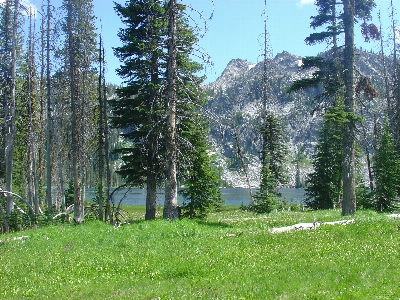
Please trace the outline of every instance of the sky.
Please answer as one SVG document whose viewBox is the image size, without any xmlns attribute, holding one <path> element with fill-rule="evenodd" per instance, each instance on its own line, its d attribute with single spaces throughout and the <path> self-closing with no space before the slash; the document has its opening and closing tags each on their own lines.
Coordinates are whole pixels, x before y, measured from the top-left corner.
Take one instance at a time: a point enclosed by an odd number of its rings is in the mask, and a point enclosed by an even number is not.
<svg viewBox="0 0 400 300">
<path fill-rule="evenodd" d="M 192 7 L 202 14 L 207 20 L 207 32 L 199 41 L 199 45 L 204 53 L 210 56 L 214 66 L 206 66 L 204 72 L 207 77 L 206 82 L 212 82 L 220 76 L 230 60 L 238 58 L 254 63 L 261 61 L 264 26 L 264 0 L 180 0 L 178 1 Z M 267 25 L 271 50 L 271 58 L 284 50 L 296 55 L 303 56 L 315 55 L 327 49 L 326 45 L 308 46 L 303 40 L 313 32 L 309 25 L 311 16 L 318 15 L 313 0 L 267 0 L 266 10 L 268 18 Z M 110 0 L 93 0 L 95 14 L 98 18 L 97 23 L 98 31 L 102 33 L 106 51 L 107 70 L 106 81 L 110 83 L 120 84 L 123 80 L 116 75 L 115 70 L 120 66 L 120 62 L 113 54 L 113 47 L 121 45 L 117 33 L 123 25 L 114 10 L 114 1 Z M 384 31 L 390 26 L 389 13 L 388 9 L 390 0 L 375 0 L 377 6 L 373 14 L 373 21 L 378 25 L 377 11 L 381 10 L 383 27 Z M 365 49 L 379 51 L 379 45 L 376 41 L 369 44 L 363 42 L 358 28 L 356 26 L 356 46 Z M 196 12 L 190 13 L 198 24 L 204 27 L 201 19 Z M 394 0 L 394 5 L 398 13 L 396 19 L 400 20 L 400 1 Z M 34 5 L 39 9 L 43 0 L 29 0 Z M 50 0 L 53 5 L 60 6 L 62 0 Z M 127 0 L 114 0 L 118 3 L 124 4 Z"/>
</svg>

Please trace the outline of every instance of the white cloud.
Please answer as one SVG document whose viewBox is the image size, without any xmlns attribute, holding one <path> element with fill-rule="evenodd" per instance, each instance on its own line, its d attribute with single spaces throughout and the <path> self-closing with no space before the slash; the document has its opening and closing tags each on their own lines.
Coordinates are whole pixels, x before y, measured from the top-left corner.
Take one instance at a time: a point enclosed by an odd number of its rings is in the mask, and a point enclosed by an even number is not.
<svg viewBox="0 0 400 300">
<path fill-rule="evenodd" d="M 304 5 L 314 4 L 314 0 L 301 0 L 296 4 L 298 7 L 302 7 Z"/>
</svg>

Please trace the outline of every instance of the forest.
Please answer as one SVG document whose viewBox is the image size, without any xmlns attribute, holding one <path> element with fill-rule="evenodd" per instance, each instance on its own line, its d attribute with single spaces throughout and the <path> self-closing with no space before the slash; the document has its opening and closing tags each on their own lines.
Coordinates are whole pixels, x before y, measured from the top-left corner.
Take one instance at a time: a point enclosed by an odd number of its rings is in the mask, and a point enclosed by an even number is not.
<svg viewBox="0 0 400 300">
<path fill-rule="evenodd" d="M 71 221 L 81 225 L 88 214 L 99 220 L 113 224 L 124 221 L 124 216 L 112 199 L 116 189 L 135 187 L 146 188 L 145 220 L 157 219 L 157 188 L 165 189 L 162 218 L 170 220 L 181 218 L 201 218 L 221 207 L 223 200 L 219 186 L 220 178 L 208 134 L 220 125 L 229 128 L 237 166 L 245 175 L 251 194 L 252 187 L 248 178 L 248 160 L 239 131 L 242 116 L 240 111 L 233 113 L 224 125 L 208 103 L 212 93 L 225 93 L 205 89 L 201 71 L 210 59 L 206 53 L 195 54 L 196 45 L 201 37 L 196 27 L 209 18 L 183 1 L 171 0 L 130 0 L 123 4 L 116 3 L 114 8 L 123 25 L 118 34 L 122 45 L 114 48 L 114 55 L 121 61 L 117 73 L 124 82 L 120 87 L 107 83 L 104 45 L 108 40 L 96 31 L 93 0 L 63 0 L 60 7 L 53 6 L 50 0 L 44 0 L 41 9 L 35 13 L 21 0 L 5 0 L 0 3 L 0 93 L 1 159 L 0 166 L 0 223 L 2 232 L 14 231 L 54 222 Z M 384 31 L 375 16 L 376 4 L 374 0 L 315 0 L 318 15 L 311 17 L 310 26 L 316 31 L 304 39 L 307 45 L 326 44 L 329 50 L 318 56 L 303 57 L 299 69 L 308 71 L 310 76 L 291 81 L 287 94 L 298 95 L 311 90 L 315 93 L 308 110 L 320 113 L 323 119 L 314 153 L 311 158 L 312 170 L 307 176 L 305 187 L 307 198 L 304 203 L 310 210 L 340 208 L 343 216 L 352 215 L 360 208 L 383 212 L 396 210 L 399 205 L 400 184 L 400 90 L 399 29 L 392 0 L 389 7 L 391 24 L 390 30 Z M 258 213 L 269 213 L 282 206 L 278 188 L 288 182 L 286 164 L 289 152 L 281 119 L 274 109 L 271 63 L 269 56 L 268 25 L 264 21 L 262 75 L 254 86 L 254 94 L 258 104 L 255 121 L 251 125 L 255 150 L 260 156 L 259 188 L 251 196 L 251 204 L 243 209 Z M 355 64 L 358 52 L 353 36 L 357 29 L 366 41 L 376 41 L 380 46 L 379 58 L 382 69 L 383 86 L 375 86 L 376 80 L 366 75 Z M 360 112 L 379 96 L 385 111 L 366 119 Z M 96 199 L 89 201 L 85 197 L 87 187 L 96 187 Z M 368 182 L 361 180 L 361 171 L 366 164 Z M 185 198 L 184 204 L 177 204 L 178 193 Z"/>
</svg>

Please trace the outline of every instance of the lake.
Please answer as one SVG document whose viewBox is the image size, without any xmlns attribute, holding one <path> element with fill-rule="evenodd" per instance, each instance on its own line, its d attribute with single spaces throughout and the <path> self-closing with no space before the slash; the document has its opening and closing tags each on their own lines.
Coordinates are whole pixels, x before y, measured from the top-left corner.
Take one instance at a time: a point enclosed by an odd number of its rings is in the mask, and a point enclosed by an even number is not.
<svg viewBox="0 0 400 300">
<path fill-rule="evenodd" d="M 146 189 L 133 188 L 131 189 L 122 189 L 114 194 L 114 203 L 118 204 L 121 199 L 123 199 L 123 205 L 145 205 L 146 193 Z M 226 205 L 248 205 L 250 201 L 249 189 L 239 188 L 222 188 L 221 191 Z M 304 189 L 284 188 L 279 190 L 282 195 L 282 200 L 285 200 L 290 203 L 298 204 L 303 201 L 305 197 L 305 193 Z M 157 205 L 163 205 L 164 201 L 164 189 L 158 189 L 157 196 Z M 90 200 L 95 197 L 95 189 L 91 188 L 86 188 L 86 198 Z M 178 202 L 182 203 L 184 199 L 180 196 L 178 196 Z M 258 190 L 253 189 L 253 194 Z"/>
</svg>

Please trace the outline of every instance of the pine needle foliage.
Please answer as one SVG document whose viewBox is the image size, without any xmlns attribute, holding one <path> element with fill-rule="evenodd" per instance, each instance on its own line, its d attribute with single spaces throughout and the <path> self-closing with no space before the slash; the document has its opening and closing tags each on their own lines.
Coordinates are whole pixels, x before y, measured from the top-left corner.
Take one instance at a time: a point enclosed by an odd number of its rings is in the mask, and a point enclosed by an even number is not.
<svg viewBox="0 0 400 300">
<path fill-rule="evenodd" d="M 374 164 L 375 182 L 376 186 L 374 204 L 375 209 L 380 212 L 391 211 L 395 206 L 395 202 L 399 188 L 399 176 L 400 172 L 398 155 L 394 148 L 394 143 L 391 135 L 389 126 L 386 121 L 374 158 Z"/>
<path fill-rule="evenodd" d="M 323 126 L 319 133 L 319 139 L 315 154 L 313 157 L 313 167 L 314 171 L 310 174 L 307 180 L 306 197 L 306 204 L 313 209 L 329 209 L 333 208 L 334 203 L 339 201 L 342 191 L 342 170 L 343 152 L 342 148 L 343 142 L 343 131 L 346 120 L 346 115 L 343 103 L 339 100 L 339 104 L 328 109 L 324 116 Z"/>
<path fill-rule="evenodd" d="M 254 195 L 254 204 L 250 209 L 260 213 L 269 213 L 280 205 L 278 186 L 287 183 L 288 179 L 283 168 L 286 156 L 288 151 L 284 143 L 284 137 L 281 120 L 270 111 L 266 116 L 262 133 L 264 141 L 264 148 L 262 152 L 262 158 L 263 164 L 262 164 L 260 188 L 258 193 Z"/>
</svg>

